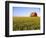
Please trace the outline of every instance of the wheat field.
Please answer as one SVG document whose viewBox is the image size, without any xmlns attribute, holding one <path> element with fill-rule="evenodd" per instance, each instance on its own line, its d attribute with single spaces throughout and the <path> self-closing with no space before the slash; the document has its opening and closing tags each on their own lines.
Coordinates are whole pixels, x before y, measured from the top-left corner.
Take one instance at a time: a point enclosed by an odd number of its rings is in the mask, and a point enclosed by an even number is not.
<svg viewBox="0 0 46 38">
<path fill-rule="evenodd" d="M 15 17 L 14 15 L 13 20 L 13 31 L 17 31 L 24 30 L 39 30 L 40 28 L 40 17 Z"/>
</svg>

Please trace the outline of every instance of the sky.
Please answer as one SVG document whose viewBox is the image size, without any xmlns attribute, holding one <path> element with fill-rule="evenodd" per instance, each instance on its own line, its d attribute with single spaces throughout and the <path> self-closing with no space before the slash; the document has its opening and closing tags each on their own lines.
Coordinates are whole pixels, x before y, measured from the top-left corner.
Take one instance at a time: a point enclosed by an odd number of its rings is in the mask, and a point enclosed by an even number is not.
<svg viewBox="0 0 46 38">
<path fill-rule="evenodd" d="M 36 12 L 39 17 L 40 15 L 40 8 L 32 7 L 13 7 L 13 16 L 22 17 L 29 17 L 32 12 Z"/>
</svg>

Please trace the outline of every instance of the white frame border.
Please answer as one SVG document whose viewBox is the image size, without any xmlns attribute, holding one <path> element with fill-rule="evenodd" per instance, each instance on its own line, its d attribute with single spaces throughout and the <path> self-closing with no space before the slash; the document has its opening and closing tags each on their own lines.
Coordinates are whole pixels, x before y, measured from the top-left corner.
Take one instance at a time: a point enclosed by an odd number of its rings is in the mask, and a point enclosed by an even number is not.
<svg viewBox="0 0 46 38">
<path fill-rule="evenodd" d="M 9 31 L 10 35 L 15 35 L 26 34 L 34 34 L 39 33 L 43 33 L 43 5 L 39 5 L 29 4 L 31 5 L 27 4 L 20 4 L 14 3 L 10 3 L 9 6 Z M 13 27 L 12 29 L 13 25 L 12 21 L 13 21 L 12 17 L 13 13 L 12 15 L 13 12 L 12 7 L 38 7 L 36 8 L 40 7 L 41 11 L 40 10 L 41 14 L 40 24 L 41 22 L 40 26 L 40 30 L 33 30 L 29 31 L 31 30 L 25 31 L 12 31 Z"/>
</svg>

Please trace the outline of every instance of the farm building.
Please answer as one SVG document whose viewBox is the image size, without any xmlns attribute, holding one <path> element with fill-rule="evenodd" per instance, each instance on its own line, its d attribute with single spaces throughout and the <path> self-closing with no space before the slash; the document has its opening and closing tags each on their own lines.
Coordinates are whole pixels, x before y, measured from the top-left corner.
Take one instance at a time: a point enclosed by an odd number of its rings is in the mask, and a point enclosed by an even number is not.
<svg viewBox="0 0 46 38">
<path fill-rule="evenodd" d="M 37 13 L 36 12 L 32 12 L 31 15 L 31 17 L 36 17 L 37 15 Z"/>
</svg>

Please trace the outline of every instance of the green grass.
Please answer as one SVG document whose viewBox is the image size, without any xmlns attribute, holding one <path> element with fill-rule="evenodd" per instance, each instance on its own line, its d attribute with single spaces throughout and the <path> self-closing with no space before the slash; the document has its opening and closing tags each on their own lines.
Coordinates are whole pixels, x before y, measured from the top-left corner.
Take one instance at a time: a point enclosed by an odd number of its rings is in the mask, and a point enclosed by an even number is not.
<svg viewBox="0 0 46 38">
<path fill-rule="evenodd" d="M 22 30 L 39 30 L 40 28 L 40 17 L 13 17 L 13 31 L 19 30 L 17 31 Z"/>
</svg>

